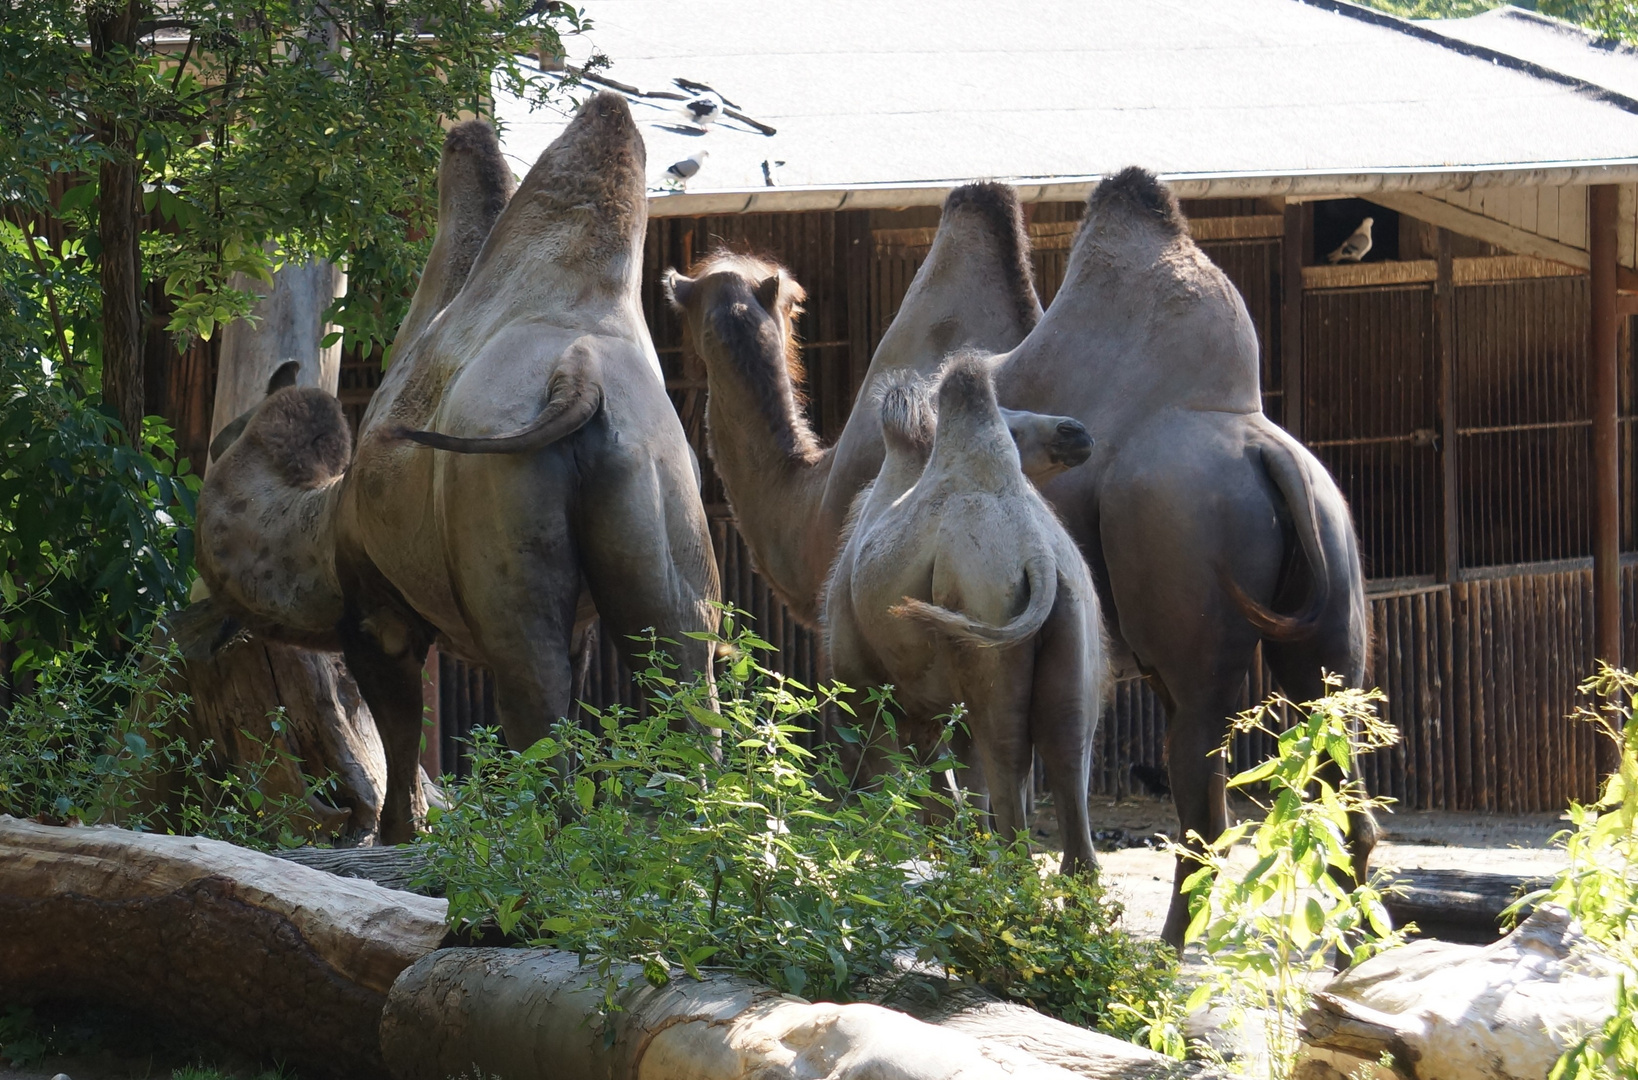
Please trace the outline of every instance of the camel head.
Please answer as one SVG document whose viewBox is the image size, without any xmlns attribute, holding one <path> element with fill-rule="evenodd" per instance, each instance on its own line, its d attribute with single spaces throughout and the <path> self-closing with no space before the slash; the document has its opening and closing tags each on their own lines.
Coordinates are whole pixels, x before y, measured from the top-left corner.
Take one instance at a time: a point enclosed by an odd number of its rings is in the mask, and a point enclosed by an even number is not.
<svg viewBox="0 0 1638 1080">
<path fill-rule="evenodd" d="M 806 296 L 801 286 L 779 263 L 749 255 L 718 251 L 695 266 L 691 278 L 671 269 L 665 276 L 665 291 L 675 310 L 684 318 L 692 345 L 712 376 L 714 393 L 730 382 L 752 394 L 758 411 L 769 418 L 777 436 L 791 444 L 783 449 L 799 457 L 818 454 L 817 441 L 801 416 L 803 370 L 794 325 Z"/>
<path fill-rule="evenodd" d="M 590 98 L 556 140 L 544 150 L 494 224 L 472 269 L 471 280 L 481 297 L 549 280 L 560 283 L 548 305 L 573 304 L 600 293 L 624 299 L 637 293 L 647 215 L 644 144 L 623 96 L 606 90 Z M 483 171 L 493 167 L 486 154 L 473 154 L 473 168 Z"/>
</svg>

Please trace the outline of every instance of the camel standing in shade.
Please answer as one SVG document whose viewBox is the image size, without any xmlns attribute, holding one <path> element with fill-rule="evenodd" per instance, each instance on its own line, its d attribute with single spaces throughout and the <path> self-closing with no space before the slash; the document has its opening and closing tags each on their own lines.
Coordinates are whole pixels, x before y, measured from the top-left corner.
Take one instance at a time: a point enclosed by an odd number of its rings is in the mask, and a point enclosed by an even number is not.
<svg viewBox="0 0 1638 1080">
<path fill-rule="evenodd" d="M 710 675 L 710 644 L 686 635 L 716 629 L 718 581 L 691 452 L 668 398 L 640 307 L 639 286 L 647 211 L 642 140 L 621 96 L 603 92 L 588 102 L 506 202 L 504 168 L 492 132 L 476 140 L 471 169 L 443 168 L 443 177 L 475 188 L 433 246 L 437 264 L 424 276 L 390 367 L 365 416 L 349 467 L 340 408 L 293 388 L 271 396 L 208 478 L 201 498 L 200 563 L 213 593 L 232 597 L 255 624 L 294 639 L 338 643 L 381 729 L 388 759 L 388 793 L 380 830 L 386 843 L 407 840 L 424 810 L 414 779 L 422 730 L 420 670 L 432 641 L 494 671 L 501 723 L 512 746 L 531 745 L 572 707 L 571 637 L 584 591 L 630 657 L 629 635 L 650 627 L 672 640 L 684 674 Z M 489 229 L 481 222 L 503 204 Z"/>
</svg>

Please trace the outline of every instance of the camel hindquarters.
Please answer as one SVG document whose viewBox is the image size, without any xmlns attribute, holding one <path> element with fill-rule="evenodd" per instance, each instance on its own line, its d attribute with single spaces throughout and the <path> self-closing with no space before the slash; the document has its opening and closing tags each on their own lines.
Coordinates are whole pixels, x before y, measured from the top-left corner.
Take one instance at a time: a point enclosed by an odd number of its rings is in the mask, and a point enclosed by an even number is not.
<svg viewBox="0 0 1638 1080">
<path fill-rule="evenodd" d="M 580 553 L 572 517 L 578 479 L 572 449 L 556 447 L 519 457 L 451 455 L 444 465 L 439 498 L 448 572 L 462 620 L 471 631 L 478 655 L 496 676 L 496 707 L 509 746 L 520 751 L 549 734 L 553 723 L 567 715 L 572 705 L 573 679 L 570 658 L 577 602 L 581 591 Z"/>
</svg>

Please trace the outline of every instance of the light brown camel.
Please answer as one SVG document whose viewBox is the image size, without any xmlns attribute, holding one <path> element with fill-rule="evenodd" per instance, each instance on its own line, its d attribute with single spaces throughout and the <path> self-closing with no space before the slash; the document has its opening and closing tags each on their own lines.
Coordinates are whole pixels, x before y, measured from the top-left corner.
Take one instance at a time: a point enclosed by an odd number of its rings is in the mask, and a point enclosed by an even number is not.
<svg viewBox="0 0 1638 1080">
<path fill-rule="evenodd" d="M 258 539 L 252 526 L 201 538 L 202 560 L 233 571 L 238 593 L 261 621 L 305 620 L 293 632 L 327 632 L 338 641 L 382 731 L 390 772 L 381 834 L 387 843 L 408 839 L 423 808 L 413 780 L 421 734 L 420 669 L 432 641 L 495 672 L 498 711 L 510 745 L 531 745 L 571 708 L 570 639 L 583 590 L 632 660 L 629 636 L 651 627 L 672 641 L 684 675 L 710 675 L 710 645 L 686 635 L 715 630 L 718 581 L 691 453 L 664 387 L 640 308 L 639 285 L 647 213 L 643 143 L 622 97 L 605 92 L 591 99 L 537 162 L 489 231 L 463 284 L 458 281 L 463 242 L 443 245 L 441 272 L 424 277 L 422 289 L 453 296 L 412 339 L 395 341 L 395 357 L 362 422 L 356 453 L 346 474 L 294 490 L 258 429 L 284 416 L 295 390 L 273 395 L 225 458 L 265 459 L 226 474 L 256 479 L 261 488 L 208 483 L 200 502 L 218 501 L 225 518 L 244 523 L 255 504 L 283 500 L 290 511 L 280 520 L 311 521 L 314 540 L 299 552 L 323 568 L 311 597 L 268 597 L 295 574 L 279 564 L 278 537 L 248 565 L 232 564 L 232 540 Z M 505 178 L 479 160 L 468 170 L 441 169 L 446 177 L 467 175 L 481 206 L 503 203 Z M 481 156 L 494 148 L 491 134 L 452 150 Z M 412 311 L 437 307 L 419 294 Z"/>
<path fill-rule="evenodd" d="M 690 278 L 668 271 L 667 288 L 685 318 L 694 349 L 706 362 L 709 385 L 707 420 L 711 455 L 759 572 L 799 621 L 817 626 L 819 600 L 845 518 L 857 492 L 877 475 L 883 456 L 879 411 L 855 407 L 836 445 L 823 449 L 802 414 L 796 384 L 784 374 L 792 313 L 801 296 L 801 288 L 772 262 L 724 257 L 706 260 Z M 865 401 L 892 372 L 908 370 L 931 376 L 950 353 L 964 348 L 996 353 L 1013 347 L 1038 320 L 1041 311 L 1028 277 L 1028 251 L 1019 209 L 1010 187 L 980 183 L 959 189 L 948 198 L 937 239 L 872 359 L 857 400 Z M 778 359 L 779 378 L 772 378 L 753 356 Z M 1025 287 L 1009 293 L 993 284 L 1018 281 Z M 737 345 L 745 357 L 732 358 Z"/>
<path fill-rule="evenodd" d="M 987 359 L 965 353 L 949 363 L 940 382 L 930 455 L 925 452 L 929 414 L 925 392 L 910 379 L 889 387 L 880 406 L 887 455 L 878 478 L 859 495 L 827 586 L 823 617 L 827 649 L 837 678 L 854 687 L 891 683 L 905 716 L 900 737 L 925 759 L 935 752 L 942 736 L 936 718 L 963 702 L 968 731 L 952 734 L 957 755 L 982 775 L 999 833 L 1010 838 L 1027 834 L 1026 791 L 1034 751 L 1041 755 L 1061 818 L 1064 873 L 1096 868 L 1086 808 L 1092 743 L 1106 682 L 1103 634 L 1094 585 L 1079 550 L 1020 467 L 1020 458 L 995 399 Z"/>
</svg>

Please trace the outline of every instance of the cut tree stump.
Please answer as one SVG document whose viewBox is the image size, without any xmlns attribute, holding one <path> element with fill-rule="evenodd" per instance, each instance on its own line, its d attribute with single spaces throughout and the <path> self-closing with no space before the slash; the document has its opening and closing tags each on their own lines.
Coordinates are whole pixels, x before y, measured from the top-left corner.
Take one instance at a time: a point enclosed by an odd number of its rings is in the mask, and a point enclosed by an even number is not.
<svg viewBox="0 0 1638 1080">
<path fill-rule="evenodd" d="M 0 1004 L 27 1004 L 43 1000 L 95 1002 L 139 1010 L 154 1020 L 291 1063 L 306 1075 L 384 1078 L 377 1029 L 386 996 L 399 972 L 444 942 L 446 902 L 342 878 L 218 841 L 138 833 L 107 827 L 56 827 L 0 816 Z"/>
<path fill-rule="evenodd" d="M 217 774 L 256 760 L 265 771 L 260 787 L 264 796 L 305 800 L 308 827 L 321 834 L 370 838 L 376 833 L 386 785 L 385 755 L 373 718 L 340 656 L 272 642 L 244 632 L 235 618 L 217 599 L 206 597 L 171 617 L 163 633 L 178 646 L 182 661 L 165 688 L 192 700 L 184 729 L 179 732 L 191 748 L 211 742 L 210 769 Z M 174 778 L 153 793 L 153 802 L 162 808 L 174 802 Z M 317 795 L 308 795 L 314 780 L 331 779 L 333 786 Z"/>
</svg>

